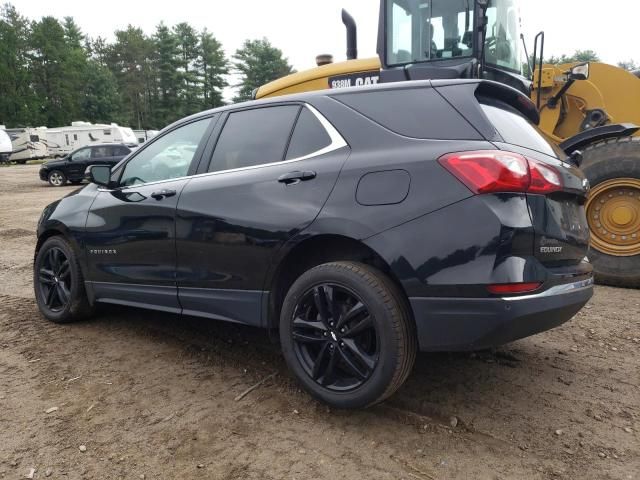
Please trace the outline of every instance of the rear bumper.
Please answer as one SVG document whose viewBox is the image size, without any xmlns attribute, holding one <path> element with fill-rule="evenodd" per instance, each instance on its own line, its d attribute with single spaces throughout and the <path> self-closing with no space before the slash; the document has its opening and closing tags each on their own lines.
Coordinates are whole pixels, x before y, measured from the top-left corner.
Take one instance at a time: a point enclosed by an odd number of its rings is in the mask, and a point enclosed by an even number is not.
<svg viewBox="0 0 640 480">
<path fill-rule="evenodd" d="M 40 179 L 43 181 L 48 181 L 48 175 L 49 171 L 45 169 L 40 169 L 39 174 Z"/>
<path fill-rule="evenodd" d="M 466 351 L 490 348 L 545 331 L 560 325 L 573 317 L 587 302 L 593 294 L 593 277 L 588 279 L 554 286 L 538 294 L 506 298 L 409 298 L 417 327 L 419 346 L 422 351 Z"/>
</svg>

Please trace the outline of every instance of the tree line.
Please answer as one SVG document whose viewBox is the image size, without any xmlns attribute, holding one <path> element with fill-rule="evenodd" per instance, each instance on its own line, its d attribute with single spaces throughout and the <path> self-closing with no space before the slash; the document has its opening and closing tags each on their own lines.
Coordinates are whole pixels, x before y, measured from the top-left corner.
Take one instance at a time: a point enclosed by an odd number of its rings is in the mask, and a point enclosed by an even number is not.
<svg viewBox="0 0 640 480">
<path fill-rule="evenodd" d="M 557 56 L 553 56 L 544 59 L 544 63 L 557 65 L 562 64 L 585 62 L 601 62 L 599 55 L 593 50 L 577 50 L 571 55 L 564 54 Z M 618 62 L 617 66 L 625 70 L 632 71 L 640 69 L 640 65 L 636 64 L 634 60 L 632 60 Z M 529 55 L 529 64 L 523 65 L 524 69 L 525 75 L 529 76 L 529 65 L 533 65 L 534 60 L 533 55 Z"/>
<path fill-rule="evenodd" d="M 267 39 L 246 40 L 230 59 L 226 57 L 221 43 L 206 28 L 199 32 L 186 22 L 171 26 L 160 23 L 152 35 L 147 35 L 140 29 L 130 24 L 126 29 L 115 31 L 113 42 L 85 35 L 72 17 L 66 17 L 61 21 L 49 15 L 34 22 L 21 15 L 12 4 L 4 4 L 0 9 L 0 123 L 9 127 L 45 125 L 51 127 L 66 125 L 77 119 L 97 123 L 113 122 L 142 129 L 159 129 L 182 117 L 224 104 L 223 91 L 228 85 L 229 74 L 234 73 L 239 77 L 238 93 L 234 101 L 249 99 L 253 89 L 293 71 L 282 51 L 272 46 Z"/>
</svg>

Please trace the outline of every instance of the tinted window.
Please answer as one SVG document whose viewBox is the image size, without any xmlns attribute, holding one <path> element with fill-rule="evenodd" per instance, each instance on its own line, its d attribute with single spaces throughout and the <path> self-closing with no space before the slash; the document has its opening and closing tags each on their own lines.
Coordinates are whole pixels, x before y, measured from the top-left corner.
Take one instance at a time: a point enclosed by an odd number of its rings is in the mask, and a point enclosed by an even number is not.
<svg viewBox="0 0 640 480">
<path fill-rule="evenodd" d="M 110 146 L 101 146 L 97 147 L 93 147 L 92 150 L 92 158 L 103 158 L 112 156 L 112 147 Z"/>
<path fill-rule="evenodd" d="M 187 176 L 190 165 L 206 130 L 210 123 L 211 119 L 207 118 L 186 125 L 178 128 L 150 143 L 138 154 L 125 165 L 120 184 L 125 186 L 142 183 L 146 183 Z"/>
<path fill-rule="evenodd" d="M 331 144 L 331 138 L 315 115 L 307 108 L 303 108 L 298 119 L 287 153 L 286 159 L 293 159 L 305 156 L 323 149 Z"/>
<path fill-rule="evenodd" d="M 336 99 L 346 104 L 367 117 L 386 128 L 398 134 L 414 138 L 452 140 L 481 140 L 482 138 L 472 126 L 432 88 L 425 87 L 421 88 L 365 91 L 340 95 L 335 95 Z"/>
<path fill-rule="evenodd" d="M 127 147 L 121 146 L 116 146 L 118 147 L 114 147 L 114 156 L 125 156 L 129 154 L 131 152 L 130 151 Z"/>
<path fill-rule="evenodd" d="M 519 114 L 511 111 L 506 104 L 503 109 L 493 105 L 481 104 L 482 109 L 505 142 L 538 151 L 554 157 L 558 155 L 548 142 L 547 142 L 530 122 Z"/>
<path fill-rule="evenodd" d="M 282 161 L 284 157 L 286 147 L 290 137 L 294 122 L 300 108 L 299 106 L 277 106 L 236 112 L 229 115 L 215 149 L 209 171 L 219 171 L 239 168 Z"/>
<path fill-rule="evenodd" d="M 30 135 L 30 141 L 34 143 L 36 143 L 40 141 L 40 139 L 38 135 Z"/>
<path fill-rule="evenodd" d="M 86 148 L 78 151 L 74 153 L 71 157 L 72 161 L 80 161 L 87 160 L 90 158 L 91 154 L 91 150 L 90 148 Z"/>
</svg>

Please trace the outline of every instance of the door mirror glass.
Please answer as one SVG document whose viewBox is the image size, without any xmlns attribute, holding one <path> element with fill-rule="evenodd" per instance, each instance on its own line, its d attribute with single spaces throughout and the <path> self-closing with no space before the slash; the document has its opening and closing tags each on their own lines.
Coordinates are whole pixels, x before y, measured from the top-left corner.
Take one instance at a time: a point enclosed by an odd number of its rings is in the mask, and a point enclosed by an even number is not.
<svg viewBox="0 0 640 480">
<path fill-rule="evenodd" d="M 106 165 L 94 165 L 89 168 L 87 176 L 89 181 L 98 185 L 102 186 L 109 187 L 111 182 L 111 167 Z"/>
<path fill-rule="evenodd" d="M 573 80 L 587 80 L 589 77 L 589 63 L 582 63 L 571 68 L 569 78 Z"/>
</svg>

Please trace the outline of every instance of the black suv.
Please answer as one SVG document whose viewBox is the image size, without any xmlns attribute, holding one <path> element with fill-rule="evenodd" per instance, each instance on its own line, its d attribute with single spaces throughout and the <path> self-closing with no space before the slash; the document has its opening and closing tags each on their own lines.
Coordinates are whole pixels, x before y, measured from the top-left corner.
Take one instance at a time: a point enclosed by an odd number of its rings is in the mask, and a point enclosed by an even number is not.
<svg viewBox="0 0 640 480">
<path fill-rule="evenodd" d="M 135 147 L 131 147 L 123 144 L 97 144 L 80 148 L 62 158 L 53 160 L 43 164 L 39 172 L 40 179 L 49 182 L 50 185 L 58 187 L 65 185 L 68 181 L 74 184 L 80 184 L 85 177 L 85 172 L 88 166 L 100 164 L 114 166 L 133 151 Z"/>
<path fill-rule="evenodd" d="M 34 276 L 36 299 L 43 315 L 54 322 L 68 322 L 88 316 L 96 303 L 118 304 L 278 329 L 286 363 L 304 387 L 319 399 L 339 407 L 363 407 L 385 399 L 401 386 L 411 370 L 417 350 L 442 351 L 484 349 L 538 333 L 568 321 L 592 296 L 592 269 L 586 258 L 589 236 L 584 208 L 589 183 L 577 168 L 560 160 L 557 152 L 536 132 L 537 112 L 530 100 L 511 88 L 488 81 L 419 81 L 415 82 L 316 92 L 229 106 L 195 115 L 172 125 L 112 170 L 98 166 L 90 168 L 91 185 L 45 208 L 39 224 Z"/>
</svg>

